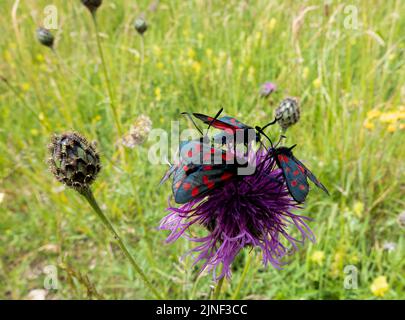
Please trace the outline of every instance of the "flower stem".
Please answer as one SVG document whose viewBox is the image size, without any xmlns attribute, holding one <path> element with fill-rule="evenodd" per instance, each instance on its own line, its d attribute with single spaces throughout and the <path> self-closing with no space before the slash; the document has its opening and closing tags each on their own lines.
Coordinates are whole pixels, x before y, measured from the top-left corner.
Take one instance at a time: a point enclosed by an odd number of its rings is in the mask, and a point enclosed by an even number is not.
<svg viewBox="0 0 405 320">
<path fill-rule="evenodd" d="M 234 300 L 238 299 L 239 298 L 239 294 L 243 284 L 244 284 L 245 279 L 251 263 L 252 258 L 252 254 L 250 253 L 249 253 L 246 261 L 245 266 L 243 271 L 239 282 L 236 289 L 233 294 L 231 299 Z"/>
<path fill-rule="evenodd" d="M 138 83 L 136 96 L 135 100 L 137 104 L 137 110 L 135 111 L 139 112 L 139 109 L 138 107 L 140 103 L 139 102 L 139 98 L 141 90 L 141 86 L 143 74 L 144 62 L 145 53 L 144 42 L 144 38 L 142 34 L 140 37 L 140 51 L 141 51 L 139 72 L 138 77 Z"/>
<path fill-rule="evenodd" d="M 126 257 L 127 257 L 134 269 L 139 275 L 145 283 L 146 285 L 158 299 L 162 299 L 162 298 L 155 288 L 148 279 L 145 274 L 136 262 L 130 253 L 127 247 L 114 228 L 110 221 L 98 205 L 90 188 L 87 188 L 80 192 L 84 196 L 105 226 L 111 233 L 116 241 L 118 245 Z"/>
<path fill-rule="evenodd" d="M 213 297 L 213 300 L 218 300 L 219 296 L 221 292 L 222 287 L 224 280 L 225 276 L 223 276 L 219 281 L 215 289 Z"/>
<path fill-rule="evenodd" d="M 114 98 L 110 80 L 108 74 L 105 60 L 100 38 L 99 33 L 98 25 L 95 13 L 92 13 L 92 19 L 94 24 L 98 49 L 102 64 L 103 71 L 110 101 L 110 105 L 113 115 L 118 135 L 121 136 L 122 134 L 120 122 L 118 116 Z"/>
</svg>

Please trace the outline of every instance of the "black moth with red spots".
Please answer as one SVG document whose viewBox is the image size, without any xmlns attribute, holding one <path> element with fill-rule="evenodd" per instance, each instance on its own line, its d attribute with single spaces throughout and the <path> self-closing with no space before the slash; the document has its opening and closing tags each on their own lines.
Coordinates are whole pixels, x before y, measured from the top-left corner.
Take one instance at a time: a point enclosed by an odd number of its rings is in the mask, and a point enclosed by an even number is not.
<svg viewBox="0 0 405 320">
<path fill-rule="evenodd" d="M 273 149 L 273 156 L 278 166 L 282 171 L 289 191 L 294 200 L 300 203 L 304 202 L 308 194 L 309 190 L 309 185 L 307 179 L 308 178 L 318 187 L 328 194 L 328 191 L 324 185 L 313 175 L 311 171 L 304 166 L 293 154 L 291 150 L 295 147 L 295 145 L 289 148 L 285 147 L 279 147 Z"/>
</svg>

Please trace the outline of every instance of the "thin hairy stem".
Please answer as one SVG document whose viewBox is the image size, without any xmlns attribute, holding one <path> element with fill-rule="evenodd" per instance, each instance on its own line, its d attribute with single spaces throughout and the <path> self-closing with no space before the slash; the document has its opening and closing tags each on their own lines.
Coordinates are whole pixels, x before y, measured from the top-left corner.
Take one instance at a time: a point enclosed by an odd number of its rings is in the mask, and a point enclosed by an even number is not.
<svg viewBox="0 0 405 320">
<path fill-rule="evenodd" d="M 111 82 L 108 75 L 106 64 L 100 38 L 99 33 L 98 25 L 95 13 L 92 14 L 92 19 L 94 24 L 98 49 L 100 57 L 102 63 L 102 67 L 104 75 L 110 102 L 109 104 L 111 108 L 113 115 L 116 128 L 118 135 L 121 136 L 122 132 L 120 123 L 116 107 L 112 89 Z"/>
<path fill-rule="evenodd" d="M 86 189 L 80 192 L 84 196 L 105 226 L 110 232 L 113 236 L 118 245 L 126 257 L 127 257 L 135 271 L 136 271 L 145 283 L 148 288 L 149 288 L 156 298 L 162 299 L 161 295 L 159 294 L 146 275 L 139 266 L 134 259 L 127 248 L 127 247 L 114 228 L 112 224 L 108 218 L 103 212 L 97 203 L 92 192 L 90 188 L 86 188 Z"/>
<path fill-rule="evenodd" d="M 221 292 L 222 287 L 225 277 L 225 276 L 223 277 L 219 280 L 214 292 L 213 296 L 213 300 L 218 300 L 219 296 Z"/>
</svg>

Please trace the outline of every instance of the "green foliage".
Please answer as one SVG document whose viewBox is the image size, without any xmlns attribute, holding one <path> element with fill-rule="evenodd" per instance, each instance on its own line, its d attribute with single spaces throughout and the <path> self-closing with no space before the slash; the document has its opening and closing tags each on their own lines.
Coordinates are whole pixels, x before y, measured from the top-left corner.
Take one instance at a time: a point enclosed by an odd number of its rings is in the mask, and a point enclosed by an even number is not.
<svg viewBox="0 0 405 320">
<path fill-rule="evenodd" d="M 358 29 L 344 28 L 348 1 L 311 1 L 303 3 L 298 1 L 163 1 L 158 5 L 150 1 L 106 0 L 97 11 L 98 26 L 119 122 L 123 130 L 128 131 L 138 115 L 143 114 L 152 118 L 153 128 L 170 129 L 171 120 L 178 120 L 181 110 L 215 114 L 221 105 L 226 113 L 240 117 L 245 123 L 264 124 L 272 120 L 276 105 L 287 96 L 300 97 L 301 121 L 288 130 L 287 144 L 298 143 L 296 153 L 331 191 L 329 198 L 317 189 L 310 193 L 304 212 L 315 220 L 310 223 L 318 243 L 306 245 L 282 270 L 262 266 L 259 254 L 255 252 L 246 273 L 244 268 L 249 252 L 242 252 L 235 262 L 232 280 L 223 282 L 221 298 L 232 298 L 238 287 L 240 299 L 374 299 L 370 284 L 379 276 L 386 276 L 389 287 L 383 298 L 405 299 L 404 231 L 397 223 L 397 215 L 404 210 L 404 111 L 404 20 L 399 17 L 405 10 L 403 1 L 352 1 L 358 12 Z M 194 245 L 182 239 L 171 245 L 163 244 L 167 233 L 156 230 L 166 208 L 170 185 L 157 186 L 167 167 L 148 163 L 149 141 L 133 149 L 118 147 L 119 136 L 105 81 L 90 12 L 78 1 L 53 1 L 58 10 L 59 29 L 53 31 L 55 53 L 38 43 L 35 31 L 45 18 L 44 9 L 50 1 L 21 1 L 17 9 L 13 0 L 2 0 L 0 26 L 3 34 L 0 38 L 0 85 L 0 231 L 0 298 L 24 299 L 32 289 L 43 288 L 45 265 L 58 265 L 59 288 L 48 293 L 48 298 L 66 299 L 87 298 L 153 298 L 84 201 L 71 189 L 63 189 L 47 170 L 47 146 L 52 133 L 75 130 L 98 142 L 103 168 L 93 189 L 96 197 L 130 247 L 133 254 L 159 292 L 172 299 L 206 298 L 211 295 L 212 276 L 199 274 L 190 257 L 179 260 Z M 358 290 L 344 290 L 344 268 L 353 264 L 359 271 Z M 259 98 L 260 83 L 274 81 L 279 89 L 267 100 Z M 149 30 L 141 37 L 134 28 L 134 22 L 143 11 Z M 383 249 L 384 242 L 394 242 L 398 245 L 391 253 Z M 186 120 L 181 120 L 181 127 L 189 126 Z"/>
</svg>

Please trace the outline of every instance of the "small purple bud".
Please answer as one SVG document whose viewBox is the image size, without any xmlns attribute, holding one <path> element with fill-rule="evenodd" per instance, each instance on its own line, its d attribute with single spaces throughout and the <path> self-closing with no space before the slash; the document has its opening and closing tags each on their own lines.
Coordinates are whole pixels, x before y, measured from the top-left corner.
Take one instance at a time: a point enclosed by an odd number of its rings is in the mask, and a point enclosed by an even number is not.
<svg viewBox="0 0 405 320">
<path fill-rule="evenodd" d="M 266 98 L 270 96 L 277 88 L 277 87 L 274 83 L 270 82 L 267 82 L 263 84 L 260 90 L 260 96 L 264 98 Z"/>
</svg>

